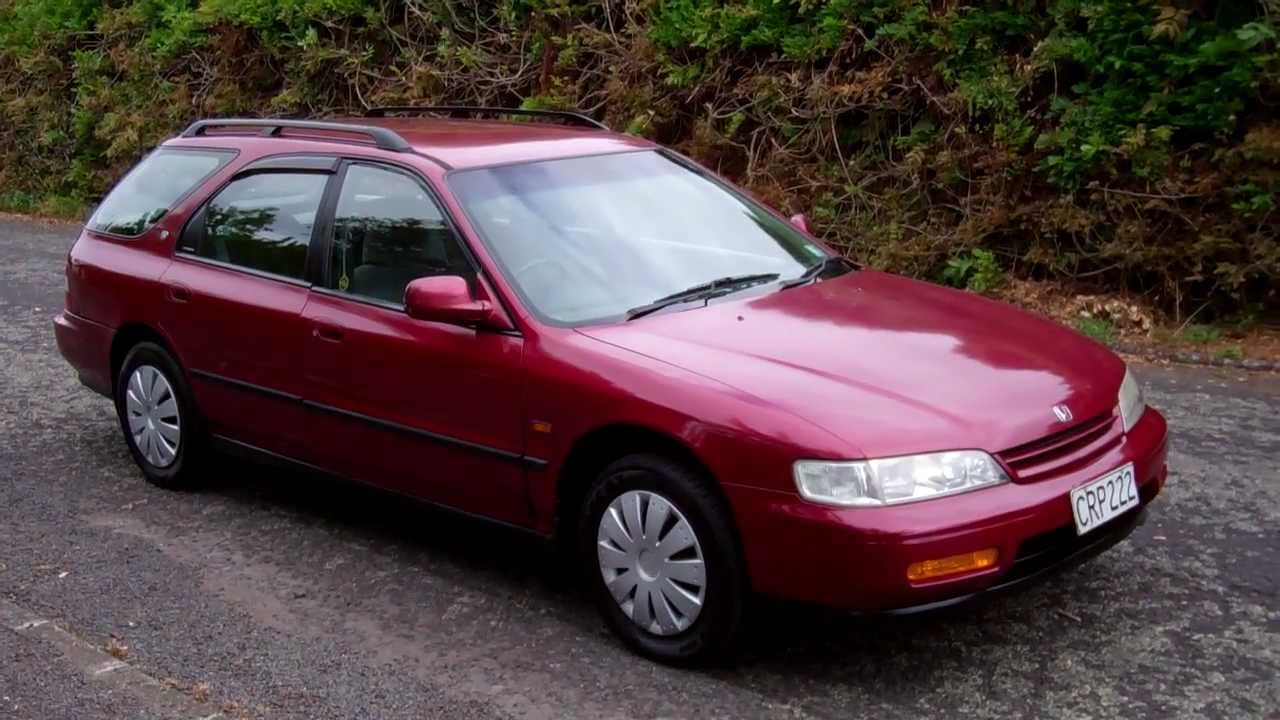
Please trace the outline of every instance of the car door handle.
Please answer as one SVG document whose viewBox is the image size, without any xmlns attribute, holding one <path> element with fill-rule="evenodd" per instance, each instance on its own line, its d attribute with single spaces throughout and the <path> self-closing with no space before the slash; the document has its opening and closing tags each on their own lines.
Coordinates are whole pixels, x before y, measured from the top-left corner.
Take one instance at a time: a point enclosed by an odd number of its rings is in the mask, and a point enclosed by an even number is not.
<svg viewBox="0 0 1280 720">
<path fill-rule="evenodd" d="M 192 296 L 190 289 L 180 284 L 171 284 L 168 288 L 168 296 L 171 301 L 178 303 L 185 303 L 190 301 Z"/>
<path fill-rule="evenodd" d="M 317 324 L 313 329 L 313 337 L 330 342 L 341 342 L 344 335 L 343 329 L 334 325 L 324 324 Z"/>
</svg>

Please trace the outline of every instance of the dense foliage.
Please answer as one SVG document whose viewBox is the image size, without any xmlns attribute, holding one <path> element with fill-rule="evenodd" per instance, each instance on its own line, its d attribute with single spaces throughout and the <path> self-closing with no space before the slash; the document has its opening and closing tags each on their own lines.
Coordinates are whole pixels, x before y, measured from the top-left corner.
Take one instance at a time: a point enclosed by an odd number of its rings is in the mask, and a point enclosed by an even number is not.
<svg viewBox="0 0 1280 720">
<path fill-rule="evenodd" d="M 468 3 L 440 0 L 0 0 L 0 204 L 13 208 L 82 203 L 108 186 L 141 152 L 198 116 L 242 114 L 333 114 L 377 104 L 446 102 L 581 108 L 619 127 L 677 147 L 733 177 L 782 210 L 810 212 L 821 235 L 873 264 L 962 284 L 991 285 L 1004 273 L 1072 279 L 1146 292 L 1169 310 L 1248 314 L 1276 303 L 1280 273 L 1277 196 L 1280 185 L 1280 54 L 1276 53 L 1280 0 L 501 0 Z"/>
</svg>

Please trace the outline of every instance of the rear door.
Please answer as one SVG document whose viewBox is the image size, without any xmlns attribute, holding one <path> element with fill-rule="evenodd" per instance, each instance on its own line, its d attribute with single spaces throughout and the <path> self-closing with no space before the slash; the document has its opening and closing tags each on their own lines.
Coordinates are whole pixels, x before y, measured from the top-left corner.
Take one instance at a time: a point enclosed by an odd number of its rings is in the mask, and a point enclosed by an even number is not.
<svg viewBox="0 0 1280 720">
<path fill-rule="evenodd" d="M 301 399 L 304 387 L 299 367 L 301 353 L 308 344 L 310 327 L 300 318 L 317 265 L 310 249 L 322 199 L 338 162 L 334 158 L 296 157 L 258 161 L 233 177 L 194 215 L 183 232 L 173 262 L 164 275 L 164 329 L 184 352 L 197 404 L 214 434 L 280 454 L 293 455 L 300 443 L 306 419 Z"/>
<path fill-rule="evenodd" d="M 305 370 L 305 398 L 312 412 L 307 426 L 307 460 L 345 475 L 459 509 L 517 524 L 527 524 L 530 513 L 525 490 L 520 382 L 523 339 L 515 332 L 503 333 L 412 319 L 403 310 L 404 287 L 416 277 L 445 274 L 460 275 L 479 283 L 474 263 L 423 180 L 407 168 L 352 160 L 340 170 L 331 229 L 326 228 L 325 281 L 313 288 L 302 314 L 308 331 L 306 350 L 299 356 Z"/>
</svg>

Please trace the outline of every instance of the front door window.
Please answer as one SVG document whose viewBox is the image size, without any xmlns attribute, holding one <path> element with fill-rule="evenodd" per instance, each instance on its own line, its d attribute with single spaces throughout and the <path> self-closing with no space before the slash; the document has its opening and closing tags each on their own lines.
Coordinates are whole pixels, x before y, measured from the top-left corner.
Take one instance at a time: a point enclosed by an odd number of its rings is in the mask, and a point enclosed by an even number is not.
<svg viewBox="0 0 1280 720">
<path fill-rule="evenodd" d="M 471 274 L 471 267 L 433 199 L 418 181 L 398 171 L 362 164 L 353 164 L 347 169 L 335 213 L 329 286 L 340 292 L 402 305 L 405 288 L 411 280 L 426 276 L 448 274 Z"/>
</svg>

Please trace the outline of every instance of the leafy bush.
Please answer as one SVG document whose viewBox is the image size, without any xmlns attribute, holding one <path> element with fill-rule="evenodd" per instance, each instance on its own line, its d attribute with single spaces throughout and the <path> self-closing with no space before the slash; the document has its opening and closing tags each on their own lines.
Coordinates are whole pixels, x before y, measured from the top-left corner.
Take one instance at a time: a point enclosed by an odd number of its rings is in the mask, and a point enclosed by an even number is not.
<svg viewBox="0 0 1280 720">
<path fill-rule="evenodd" d="M 46 197 L 85 202 L 108 187 L 142 152 L 199 116 L 244 114 L 340 114 L 375 104 L 456 103 L 582 108 L 619 127 L 676 147 L 747 185 L 756 195 L 788 212 L 806 211 L 826 239 L 874 265 L 979 289 L 1003 276 L 977 269 L 998 256 L 1016 273 L 1143 291 L 1166 308 L 1203 309 L 1205 321 L 1276 305 L 1280 271 L 1276 192 L 1280 189 L 1280 55 L 1276 52 L 1280 0 L 651 0 L 478 0 L 465 6 L 446 0 L 112 0 L 0 0 L 0 205 L 49 208 Z"/>
<path fill-rule="evenodd" d="M 1254 96 L 1266 64 L 1275 62 L 1274 53 L 1259 52 L 1264 44 L 1275 44 L 1274 28 L 1256 21 L 1247 21 L 1227 3 L 1221 9 L 1225 15 L 1238 15 L 1234 22 L 1201 16 L 1190 9 L 1124 0 L 1075 0 L 1055 4 L 1055 27 L 1035 54 L 1039 64 L 1061 63 L 1090 70 L 1072 84 L 1069 95 L 1053 98 L 1049 113 L 1059 119 L 1058 127 L 1041 135 L 1041 147 L 1051 150 L 1042 166 L 1059 185 L 1074 186 L 1099 169 L 1113 176 L 1126 170 L 1141 178 L 1159 179 L 1167 173 L 1172 140 L 1179 135 L 1183 141 L 1224 141 L 1236 130 L 1237 116 Z"/>
<path fill-rule="evenodd" d="M 940 275 L 940 280 L 953 287 L 968 289 L 981 294 L 997 288 L 1004 284 L 1005 276 L 993 252 L 989 250 L 975 249 L 965 254 L 954 257 L 948 260 Z"/>
</svg>

